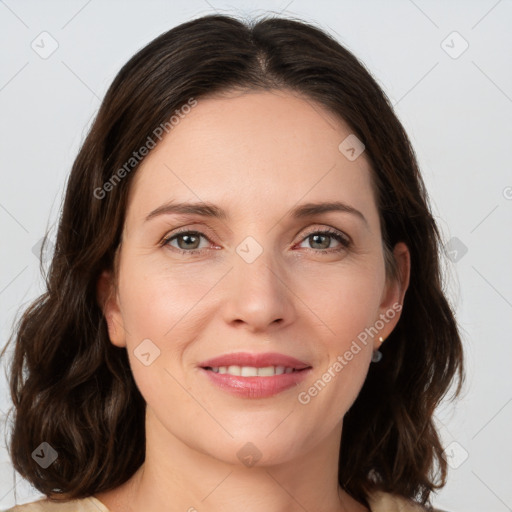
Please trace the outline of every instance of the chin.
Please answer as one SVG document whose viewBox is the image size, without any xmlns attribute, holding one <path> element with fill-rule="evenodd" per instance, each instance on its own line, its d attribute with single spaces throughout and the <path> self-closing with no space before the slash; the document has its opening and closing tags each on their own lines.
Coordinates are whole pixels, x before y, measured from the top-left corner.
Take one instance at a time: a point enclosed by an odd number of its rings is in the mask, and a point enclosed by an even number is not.
<svg viewBox="0 0 512 512">
<path fill-rule="evenodd" d="M 269 436 L 266 430 L 263 432 L 252 429 L 245 433 L 233 432 L 234 438 L 220 445 L 217 436 L 212 442 L 207 452 L 216 459 L 223 461 L 227 463 L 249 468 L 255 466 L 271 466 L 286 463 L 297 457 L 299 450 L 304 450 L 304 444 L 301 438 L 298 438 L 296 432 L 292 435 L 288 430 L 284 435 L 270 434 Z M 217 445 L 214 451 L 210 447 Z"/>
</svg>

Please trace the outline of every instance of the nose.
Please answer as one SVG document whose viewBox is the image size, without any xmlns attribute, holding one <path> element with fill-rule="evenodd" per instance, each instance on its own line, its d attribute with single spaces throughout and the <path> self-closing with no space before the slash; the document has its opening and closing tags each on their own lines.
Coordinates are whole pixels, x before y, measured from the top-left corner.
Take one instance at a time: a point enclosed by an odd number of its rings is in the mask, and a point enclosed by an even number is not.
<svg viewBox="0 0 512 512">
<path fill-rule="evenodd" d="M 225 297 L 223 305 L 223 313 L 225 321 L 230 324 L 241 327 L 242 325 L 251 332 L 265 332 L 272 328 L 280 328 L 294 321 L 295 315 L 294 295 L 290 287 L 290 279 L 289 272 L 277 260 L 273 255 L 271 250 L 264 250 L 253 262 L 236 253 L 233 258 L 233 267 L 226 280 L 225 287 Z"/>
</svg>

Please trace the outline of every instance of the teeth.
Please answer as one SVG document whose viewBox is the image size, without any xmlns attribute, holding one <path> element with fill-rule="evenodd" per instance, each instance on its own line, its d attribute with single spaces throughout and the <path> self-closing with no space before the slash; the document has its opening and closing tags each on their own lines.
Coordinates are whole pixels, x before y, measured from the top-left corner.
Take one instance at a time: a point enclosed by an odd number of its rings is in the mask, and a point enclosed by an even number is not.
<svg viewBox="0 0 512 512">
<path fill-rule="evenodd" d="M 259 368 L 247 366 L 239 366 L 233 365 L 228 367 L 224 366 L 210 368 L 213 372 L 221 374 L 227 374 L 246 377 L 263 376 L 269 376 L 280 375 L 284 373 L 291 373 L 295 371 L 293 368 L 286 368 L 283 366 L 271 366 Z"/>
<path fill-rule="evenodd" d="M 258 373 L 259 369 L 254 367 L 249 367 L 243 366 L 245 367 L 239 367 L 240 370 L 239 375 L 240 375 L 244 377 L 251 377 L 258 376 Z"/>
<path fill-rule="evenodd" d="M 241 367 L 239 366 L 233 366 L 235 365 L 227 367 L 227 373 L 231 375 L 241 376 Z"/>
</svg>

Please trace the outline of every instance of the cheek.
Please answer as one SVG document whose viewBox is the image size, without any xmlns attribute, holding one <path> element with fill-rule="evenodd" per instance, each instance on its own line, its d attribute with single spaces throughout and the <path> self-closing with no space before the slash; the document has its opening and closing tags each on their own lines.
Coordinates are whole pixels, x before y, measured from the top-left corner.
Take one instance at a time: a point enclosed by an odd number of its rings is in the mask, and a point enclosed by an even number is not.
<svg viewBox="0 0 512 512">
<path fill-rule="evenodd" d="M 375 266 L 368 265 L 356 267 L 332 268 L 326 272 L 322 272 L 307 281 L 296 288 L 296 293 L 323 324 L 331 347 L 344 351 L 346 346 L 362 332 L 377 320 L 384 279 L 383 271 L 375 264 Z"/>
<path fill-rule="evenodd" d="M 125 278 L 120 284 L 121 309 L 126 333 L 126 347 L 133 376 L 138 388 L 150 408 L 157 410 L 165 403 L 179 403 L 183 398 L 183 391 L 178 382 L 182 382 L 182 376 L 177 374 L 173 365 L 179 365 L 182 357 L 183 347 L 187 339 L 180 330 L 185 323 L 188 303 L 186 296 L 191 294 L 190 290 L 183 293 L 174 287 L 171 279 L 162 274 L 143 272 L 127 266 L 123 269 Z"/>
<path fill-rule="evenodd" d="M 138 263 L 136 257 L 130 260 L 126 258 L 123 266 L 120 270 L 121 279 L 119 285 L 123 323 L 125 327 L 127 349 L 133 374 L 138 386 L 146 401 L 150 404 L 164 389 L 166 394 L 180 396 L 180 387 L 172 377 L 173 374 L 179 382 L 183 382 L 182 367 L 189 346 L 193 345 L 192 341 L 200 336 L 209 313 L 208 293 L 219 279 L 205 271 L 193 272 L 185 266 L 171 270 L 169 264 L 148 265 L 144 262 Z"/>
<path fill-rule="evenodd" d="M 324 416 L 326 433 L 340 420 L 356 399 L 366 378 L 373 347 L 373 338 L 367 334 L 367 329 L 373 325 L 378 317 L 378 309 L 382 291 L 383 273 L 377 265 L 373 266 L 368 265 L 342 272 L 331 271 L 328 275 L 317 276 L 314 287 L 303 287 L 298 294 L 321 321 L 321 325 L 310 332 L 313 337 L 322 341 L 317 350 L 323 352 L 322 363 L 308 387 L 302 388 L 299 402 L 308 410 Z M 314 315 L 309 315 L 310 320 L 314 321 Z M 317 336 L 321 330 L 324 336 Z"/>
<path fill-rule="evenodd" d="M 375 323 L 380 300 L 379 275 L 376 270 L 367 268 L 341 274 L 331 273 L 329 277 L 317 280 L 318 290 L 322 290 L 322 294 L 314 295 L 309 293 L 310 301 L 306 297 L 306 288 L 299 294 L 321 320 L 321 324 L 310 331 L 311 336 L 320 341 L 316 350 L 323 353 L 322 361 L 308 385 L 301 388 L 298 401 L 307 413 L 305 421 L 311 421 L 310 427 L 313 428 L 318 415 L 324 418 L 321 428 L 322 435 L 327 435 L 343 417 L 355 401 L 365 381 L 373 348 L 373 339 L 364 331 Z M 314 315 L 309 315 L 310 320 L 314 321 Z"/>
<path fill-rule="evenodd" d="M 195 274 L 180 269 L 171 271 L 168 266 L 152 268 L 142 268 L 132 265 L 124 269 L 126 278 L 120 287 L 122 302 L 123 319 L 132 337 L 154 337 L 159 340 L 172 335 L 173 330 L 181 329 L 188 324 L 193 316 L 193 310 L 199 306 L 199 301 L 213 285 L 207 277 L 203 278 L 203 273 Z"/>
</svg>

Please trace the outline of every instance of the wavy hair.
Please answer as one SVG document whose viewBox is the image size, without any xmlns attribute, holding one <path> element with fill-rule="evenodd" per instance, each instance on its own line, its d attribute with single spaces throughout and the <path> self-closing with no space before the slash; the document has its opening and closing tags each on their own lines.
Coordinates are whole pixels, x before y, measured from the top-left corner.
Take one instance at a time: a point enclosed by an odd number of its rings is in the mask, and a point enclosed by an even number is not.
<svg viewBox="0 0 512 512">
<path fill-rule="evenodd" d="M 190 99 L 218 95 L 231 90 L 290 90 L 318 103 L 346 122 L 363 144 L 372 169 L 372 184 L 376 192 L 388 278 L 397 276 L 391 250 L 397 242 L 404 241 L 411 254 L 411 274 L 400 320 L 382 348 L 383 362 L 372 365 L 357 400 L 345 415 L 340 453 L 339 484 L 353 497 L 366 505 L 368 495 L 378 489 L 406 497 L 430 507 L 430 493 L 446 484 L 447 466 L 434 420 L 435 409 L 459 377 L 453 397 L 460 395 L 464 376 L 462 343 L 454 312 L 445 295 L 440 262 L 442 240 L 430 208 L 428 196 L 411 143 L 388 98 L 362 63 L 328 33 L 302 20 L 267 15 L 256 22 L 223 15 L 208 15 L 183 23 L 154 39 L 123 66 L 110 86 L 70 171 L 54 251 L 45 282 L 45 293 L 35 300 L 16 322 L 10 341 L 16 341 L 8 377 L 14 412 L 9 449 L 14 468 L 40 492 L 61 499 L 81 498 L 117 487 L 130 478 L 145 460 L 145 402 L 132 376 L 126 350 L 110 344 L 105 317 L 97 300 L 96 285 L 102 271 L 114 269 L 114 256 L 121 237 L 130 185 L 140 162 L 134 162 L 133 154 Z M 55 462 L 43 470 L 30 455 L 44 441 L 59 453 Z M 122 179 L 111 182 L 120 168 L 126 169 Z"/>
</svg>

